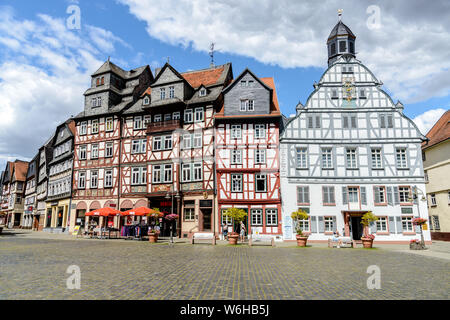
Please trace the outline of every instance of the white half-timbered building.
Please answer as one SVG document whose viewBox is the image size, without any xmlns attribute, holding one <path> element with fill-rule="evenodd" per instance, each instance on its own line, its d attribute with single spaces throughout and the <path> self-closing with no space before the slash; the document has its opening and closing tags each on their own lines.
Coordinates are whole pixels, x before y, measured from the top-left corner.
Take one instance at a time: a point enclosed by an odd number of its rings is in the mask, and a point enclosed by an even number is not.
<svg viewBox="0 0 450 320">
<path fill-rule="evenodd" d="M 301 207 L 311 215 L 309 221 L 302 222 L 302 229 L 310 234 L 309 241 L 327 241 L 335 230 L 358 241 L 362 236 L 361 216 L 369 210 L 380 219 L 369 228 L 371 233 L 376 235 L 375 242 L 403 243 L 421 236 L 411 222 L 414 217 L 428 218 L 427 206 L 421 194 L 425 194 L 424 175 L 421 154 L 421 144 L 425 139 L 416 126 L 403 112 L 404 107 L 400 102 L 394 103 L 391 98 L 382 88 L 382 84 L 367 67 L 355 58 L 355 36 L 347 26 L 339 21 L 332 31 L 328 39 L 329 66 L 304 105 L 298 104 L 296 116 L 290 119 L 280 139 L 281 167 L 281 182 L 283 206 L 283 235 L 285 240 L 295 240 L 294 224 L 289 214 Z M 424 231 L 425 240 L 430 241 L 430 231 Z"/>
<path fill-rule="evenodd" d="M 224 227 L 231 231 L 233 222 L 222 215 L 224 211 L 232 207 L 240 208 L 246 211 L 248 215 L 244 223 L 247 229 L 248 234 L 264 234 L 272 236 L 277 240 L 282 240 L 281 225 L 281 202 L 279 172 L 279 131 L 281 123 L 281 115 L 278 104 L 273 78 L 259 78 L 246 68 L 223 92 L 224 96 L 224 103 L 222 109 L 216 115 L 216 174 L 220 228 L 221 232 Z M 235 231 L 241 228 L 237 223 Z"/>
</svg>

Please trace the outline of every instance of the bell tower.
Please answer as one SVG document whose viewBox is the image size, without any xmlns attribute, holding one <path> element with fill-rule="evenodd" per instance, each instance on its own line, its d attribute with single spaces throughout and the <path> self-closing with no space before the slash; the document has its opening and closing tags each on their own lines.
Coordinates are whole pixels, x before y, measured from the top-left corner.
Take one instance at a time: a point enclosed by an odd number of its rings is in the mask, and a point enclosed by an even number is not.
<svg viewBox="0 0 450 320">
<path fill-rule="evenodd" d="M 328 64 L 329 66 L 335 62 L 340 56 L 345 55 L 349 55 L 355 57 L 355 43 L 356 37 L 350 29 L 341 21 L 342 15 L 343 10 L 341 8 L 338 12 L 339 21 L 332 30 L 329 36 L 327 41 L 328 53 Z"/>
</svg>

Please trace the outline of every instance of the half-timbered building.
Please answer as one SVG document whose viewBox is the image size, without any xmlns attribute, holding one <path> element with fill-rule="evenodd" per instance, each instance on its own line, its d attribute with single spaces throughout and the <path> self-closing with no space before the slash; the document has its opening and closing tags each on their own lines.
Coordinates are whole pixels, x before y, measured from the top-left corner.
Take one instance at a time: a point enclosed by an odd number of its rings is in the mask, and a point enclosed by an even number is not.
<svg viewBox="0 0 450 320">
<path fill-rule="evenodd" d="M 223 211 L 231 207 L 242 208 L 248 213 L 248 219 L 244 222 L 249 234 L 265 234 L 273 236 L 277 240 L 281 240 L 281 203 L 279 169 L 279 132 L 282 118 L 279 107 L 273 78 L 259 78 L 247 69 L 223 90 L 224 101 L 221 110 L 215 115 L 216 125 L 215 143 L 216 147 L 216 163 L 218 203 L 218 212 L 221 232 L 224 225 L 231 230 L 233 222 L 223 216 Z"/>
<path fill-rule="evenodd" d="M 77 224 L 82 224 L 85 212 L 103 207 L 113 207 L 117 209 L 131 209 L 126 206 L 122 207 L 120 201 L 120 162 L 122 129 L 121 112 L 134 103 L 141 95 L 152 81 L 153 77 L 149 65 L 126 71 L 114 64 L 108 60 L 91 76 L 91 87 L 85 93 L 85 102 L 84 111 L 74 118 L 76 127 L 74 144 L 73 195 L 70 230 Z M 113 223 L 117 224 L 117 220 Z"/>
<path fill-rule="evenodd" d="M 47 189 L 48 183 L 48 164 L 51 160 L 53 155 L 53 151 L 52 147 L 54 135 L 50 139 L 46 141 L 44 145 L 39 148 L 39 154 L 37 174 L 36 200 L 37 202 L 37 212 L 34 218 L 33 225 L 38 225 L 38 230 L 42 231 L 45 227 L 50 228 L 51 217 L 52 213 L 51 210 L 47 212 L 46 209 Z M 47 225 L 44 223 L 47 222 Z"/>
<path fill-rule="evenodd" d="M 194 233 L 200 231 L 216 231 L 214 214 L 216 206 L 214 183 L 214 114 L 221 102 L 221 91 L 232 79 L 231 63 L 206 69 L 180 73 L 167 62 L 157 73 L 154 81 L 133 106 L 123 112 L 124 126 L 122 145 L 122 170 L 121 175 L 122 183 L 121 194 L 122 200 L 130 205 L 146 204 L 150 207 L 158 208 L 164 213 L 176 213 L 180 216 L 176 224 L 176 236 L 189 237 Z M 169 235 L 170 227 L 162 218 L 161 235 Z"/>
<path fill-rule="evenodd" d="M 46 209 L 48 214 L 44 223 L 47 227 L 43 230 L 58 233 L 68 231 L 69 219 L 69 212 L 71 203 L 72 189 L 73 150 L 74 146 L 75 122 L 70 119 L 57 126 L 52 142 L 52 148 L 53 152 L 52 159 L 48 164 L 48 191 L 46 201 Z"/>
<path fill-rule="evenodd" d="M 38 159 L 38 154 L 30 162 L 28 168 L 26 178 L 24 206 L 24 215 L 22 221 L 22 228 L 29 229 L 33 228 L 34 217 L 37 212 L 36 203 L 37 205 L 36 194 L 37 171 Z"/>
<path fill-rule="evenodd" d="M 369 232 L 376 235 L 375 242 L 405 242 L 419 237 L 418 230 L 412 223 L 414 216 L 429 219 L 426 202 L 421 194 L 425 193 L 423 165 L 421 155 L 421 144 L 425 139 L 416 126 L 403 112 L 404 107 L 400 102 L 394 103 L 391 98 L 382 88 L 382 84 L 366 66 L 355 58 L 355 34 L 340 20 L 332 30 L 327 43 L 328 47 L 329 65 L 304 106 L 299 103 L 295 117 L 291 118 L 281 136 L 281 185 L 283 204 L 283 237 L 288 240 L 295 240 L 294 227 L 290 214 L 300 208 L 310 213 L 310 219 L 301 222 L 301 228 L 310 235 L 310 241 L 327 241 L 335 231 L 359 241 L 362 234 L 361 216 L 370 210 L 380 219 L 369 227 Z M 430 241 L 430 231 L 424 231 L 425 240 Z"/>
</svg>

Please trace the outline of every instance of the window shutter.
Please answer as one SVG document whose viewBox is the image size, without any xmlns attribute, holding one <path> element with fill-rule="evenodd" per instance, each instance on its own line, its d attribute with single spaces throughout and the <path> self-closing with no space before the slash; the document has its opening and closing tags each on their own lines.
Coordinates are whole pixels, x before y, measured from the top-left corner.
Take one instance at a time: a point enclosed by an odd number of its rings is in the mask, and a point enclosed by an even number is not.
<svg viewBox="0 0 450 320">
<path fill-rule="evenodd" d="M 375 203 L 380 203 L 379 191 L 379 187 L 374 187 Z"/>
<path fill-rule="evenodd" d="M 325 227 L 324 221 L 324 217 L 322 216 L 317 217 L 319 218 L 319 233 L 324 233 Z"/>
<path fill-rule="evenodd" d="M 349 117 L 345 116 L 343 118 L 343 128 L 348 128 L 348 118 Z"/>
<path fill-rule="evenodd" d="M 334 187 L 330 187 L 329 190 L 330 194 L 329 192 L 329 197 L 330 203 L 333 203 L 334 205 L 335 202 Z"/>
<path fill-rule="evenodd" d="M 332 218 L 333 224 L 333 228 L 332 226 L 333 231 L 337 231 L 337 227 L 336 218 L 334 215 Z"/>
<path fill-rule="evenodd" d="M 403 232 L 402 221 L 400 216 L 397 216 L 396 219 L 397 229 L 397 233 L 401 233 Z"/>
<path fill-rule="evenodd" d="M 366 187 L 361 187 L 361 201 L 363 205 L 367 205 L 366 189 Z"/>
<path fill-rule="evenodd" d="M 386 127 L 385 122 L 385 115 L 381 114 L 380 117 L 380 126 L 381 128 L 385 128 Z"/>
<path fill-rule="evenodd" d="M 394 217 L 389 217 L 389 230 L 391 234 L 395 233 L 395 222 Z"/>
<path fill-rule="evenodd" d="M 348 204 L 347 193 L 347 187 L 342 187 L 342 194 L 343 200 L 343 204 Z"/>
<path fill-rule="evenodd" d="M 352 116 L 351 119 L 351 127 L 353 128 L 357 128 L 356 117 L 357 116 Z"/>
<path fill-rule="evenodd" d="M 302 198 L 301 195 L 301 188 L 299 187 L 297 187 L 297 203 L 302 203 L 301 198 Z"/>
<path fill-rule="evenodd" d="M 313 117 L 308 117 L 308 128 L 313 128 Z"/>
<path fill-rule="evenodd" d="M 399 196 L 399 191 L 398 187 L 394 187 L 393 189 L 394 195 L 394 205 L 398 205 L 400 203 Z"/>
<path fill-rule="evenodd" d="M 317 223 L 316 216 L 312 216 L 310 221 L 311 225 L 311 232 L 313 233 L 317 233 Z"/>
<path fill-rule="evenodd" d="M 323 185 L 322 189 L 323 199 L 323 203 L 329 203 L 328 192 L 328 191 L 327 187 L 324 187 Z"/>
<path fill-rule="evenodd" d="M 370 225 L 370 230 L 372 235 L 373 234 L 377 232 L 377 229 L 376 222 L 372 222 Z"/>
<path fill-rule="evenodd" d="M 321 121 L 320 116 L 316 116 L 316 128 L 321 128 Z"/>
<path fill-rule="evenodd" d="M 307 187 L 305 187 L 304 198 L 305 196 L 305 203 L 310 203 L 309 196 L 309 186 Z"/>
<path fill-rule="evenodd" d="M 392 189 L 392 187 L 387 187 L 387 196 L 388 204 L 392 206 L 393 204 Z"/>
<path fill-rule="evenodd" d="M 393 116 L 391 115 L 387 115 L 388 124 L 388 128 L 393 128 Z"/>
</svg>

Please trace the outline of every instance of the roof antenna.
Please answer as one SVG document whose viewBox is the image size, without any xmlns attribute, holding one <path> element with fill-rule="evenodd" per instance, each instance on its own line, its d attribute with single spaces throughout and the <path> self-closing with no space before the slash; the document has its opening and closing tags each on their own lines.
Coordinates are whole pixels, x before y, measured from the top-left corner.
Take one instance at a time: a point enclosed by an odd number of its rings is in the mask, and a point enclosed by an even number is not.
<svg viewBox="0 0 450 320">
<path fill-rule="evenodd" d="M 342 18 L 343 9 L 338 9 L 338 18 L 340 22 Z"/>
<path fill-rule="evenodd" d="M 210 68 L 214 68 L 215 66 L 214 59 L 214 55 L 215 51 L 214 49 L 215 43 L 212 42 L 210 45 L 210 50 L 209 54 L 211 58 L 210 67 Z"/>
<path fill-rule="evenodd" d="M 107 60 L 109 64 L 110 60 L 110 56 L 108 56 L 108 60 Z"/>
<path fill-rule="evenodd" d="M 170 56 L 168 56 L 167 59 L 167 64 L 170 64 Z"/>
</svg>

